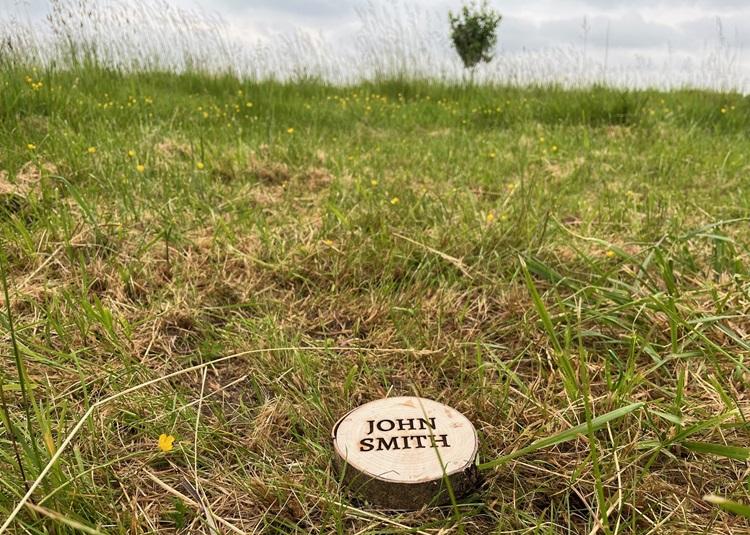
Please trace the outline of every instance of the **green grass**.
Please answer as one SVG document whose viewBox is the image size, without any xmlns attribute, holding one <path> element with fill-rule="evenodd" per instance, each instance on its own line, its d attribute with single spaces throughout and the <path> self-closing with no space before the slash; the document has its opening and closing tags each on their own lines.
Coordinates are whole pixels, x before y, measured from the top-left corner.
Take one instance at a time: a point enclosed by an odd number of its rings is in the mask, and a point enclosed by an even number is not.
<svg viewBox="0 0 750 535">
<path fill-rule="evenodd" d="M 9 299 L 0 320 L 3 409 L 0 437 L 0 519 L 6 519 L 35 481 L 32 496 L 10 525 L 13 533 L 259 532 L 264 533 L 747 533 L 748 473 L 750 357 L 750 100 L 735 94 L 461 86 L 394 80 L 336 89 L 317 82 L 254 83 L 196 74 L 122 73 L 92 68 L 47 71 L 8 65 L 0 73 L 0 235 Z M 361 402 L 416 392 L 458 408 L 474 422 L 481 439 L 482 486 L 453 506 L 410 513 L 379 511 L 348 495 L 331 466 L 330 428 L 339 416 Z M 162 432 L 176 436 L 174 451 L 163 453 L 156 446 Z"/>
</svg>

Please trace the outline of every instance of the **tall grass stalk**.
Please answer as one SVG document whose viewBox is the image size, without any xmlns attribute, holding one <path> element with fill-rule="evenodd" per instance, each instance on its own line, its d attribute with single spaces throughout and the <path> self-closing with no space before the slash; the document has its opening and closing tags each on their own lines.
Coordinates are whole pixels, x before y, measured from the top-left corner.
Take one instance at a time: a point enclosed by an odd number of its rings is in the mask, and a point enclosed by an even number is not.
<svg viewBox="0 0 750 535">
<path fill-rule="evenodd" d="M 6 397 L 6 385 L 5 374 L 0 374 L 0 406 L 2 421 L 8 433 L 9 438 L 11 442 L 19 473 L 25 489 L 29 491 L 28 481 L 21 457 L 18 444 L 17 433 L 14 426 Z"/>
<path fill-rule="evenodd" d="M 359 29 L 343 41 L 300 29 L 268 39 L 239 37 L 250 33 L 212 12 L 185 8 L 170 0 L 112 0 L 104 3 L 91 0 L 51 0 L 45 26 L 16 14 L 0 16 L 0 35 L 8 35 L 0 44 L 0 63 L 37 64 L 83 68 L 94 65 L 121 71 L 156 71 L 201 72 L 214 75 L 230 73 L 251 80 L 321 80 L 335 84 L 350 84 L 376 79 L 440 80 L 455 83 L 465 82 L 465 70 L 450 44 L 447 14 L 439 9 L 418 6 L 407 1 L 385 2 L 370 1 L 356 6 Z M 689 57 L 670 51 L 666 57 L 656 60 L 620 50 L 618 63 L 609 39 L 599 59 L 583 39 L 583 43 L 567 43 L 539 48 L 505 49 L 502 43 L 494 62 L 478 66 L 471 79 L 480 84 L 523 85 L 558 85 L 566 87 L 605 85 L 634 88 L 658 87 L 664 89 L 692 87 L 747 91 L 750 87 L 741 47 L 727 39 L 719 20 L 715 42 Z M 594 28 L 584 19 L 587 36 Z"/>
<path fill-rule="evenodd" d="M 33 399 L 29 389 L 29 384 L 23 357 L 18 346 L 8 286 L 7 273 L 8 260 L 4 252 L 0 251 L 0 279 L 2 285 L 8 329 L 11 342 L 11 347 L 15 363 L 27 430 L 27 441 L 30 442 L 33 453 L 33 458 L 38 470 L 42 470 L 40 454 L 33 429 L 32 408 Z M 3 409 L 7 423 L 9 434 L 13 437 L 14 447 L 17 447 L 15 434 L 12 428 L 12 421 L 6 405 L 4 392 L 3 394 Z M 19 458 L 19 470 L 23 472 L 23 466 Z M 24 476 L 24 484 L 28 480 Z"/>
</svg>

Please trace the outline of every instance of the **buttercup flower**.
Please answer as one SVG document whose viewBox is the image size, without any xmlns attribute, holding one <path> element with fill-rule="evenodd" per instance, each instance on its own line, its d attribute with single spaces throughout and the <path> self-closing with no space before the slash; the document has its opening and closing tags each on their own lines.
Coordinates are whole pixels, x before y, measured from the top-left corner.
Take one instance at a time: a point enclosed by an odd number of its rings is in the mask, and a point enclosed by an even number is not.
<svg viewBox="0 0 750 535">
<path fill-rule="evenodd" d="M 173 448 L 173 444 L 175 440 L 174 436 L 167 434 L 160 434 L 158 441 L 158 447 L 161 451 L 166 452 L 170 452 Z"/>
</svg>

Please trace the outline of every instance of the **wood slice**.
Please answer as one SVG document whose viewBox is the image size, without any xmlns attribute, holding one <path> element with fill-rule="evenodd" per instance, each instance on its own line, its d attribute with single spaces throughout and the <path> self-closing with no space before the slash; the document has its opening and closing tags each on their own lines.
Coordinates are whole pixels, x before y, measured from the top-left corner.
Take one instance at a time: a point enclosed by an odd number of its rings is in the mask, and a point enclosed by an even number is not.
<svg viewBox="0 0 750 535">
<path fill-rule="evenodd" d="M 450 502 L 446 479 L 457 498 L 472 489 L 477 483 L 476 461 L 478 446 L 476 430 L 470 421 L 455 409 L 429 399 L 414 397 L 395 397 L 370 402 L 352 410 L 338 421 L 332 431 L 336 465 L 350 489 L 374 504 L 385 508 L 403 510 L 418 509 L 426 505 L 440 505 Z"/>
</svg>

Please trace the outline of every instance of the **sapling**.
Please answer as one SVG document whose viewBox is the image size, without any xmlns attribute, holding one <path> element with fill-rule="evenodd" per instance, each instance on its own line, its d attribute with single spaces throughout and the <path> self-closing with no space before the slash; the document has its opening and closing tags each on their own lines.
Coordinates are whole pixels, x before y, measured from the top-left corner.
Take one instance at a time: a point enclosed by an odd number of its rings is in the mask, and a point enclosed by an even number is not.
<svg viewBox="0 0 750 535">
<path fill-rule="evenodd" d="M 480 4 L 473 2 L 469 4 L 464 4 L 460 13 L 456 14 L 449 12 L 449 19 L 451 27 L 451 40 L 466 69 L 470 70 L 472 77 L 476 66 L 481 62 L 489 63 L 493 58 L 493 52 L 497 42 L 497 29 L 503 17 L 490 7 L 485 0 Z"/>
</svg>

